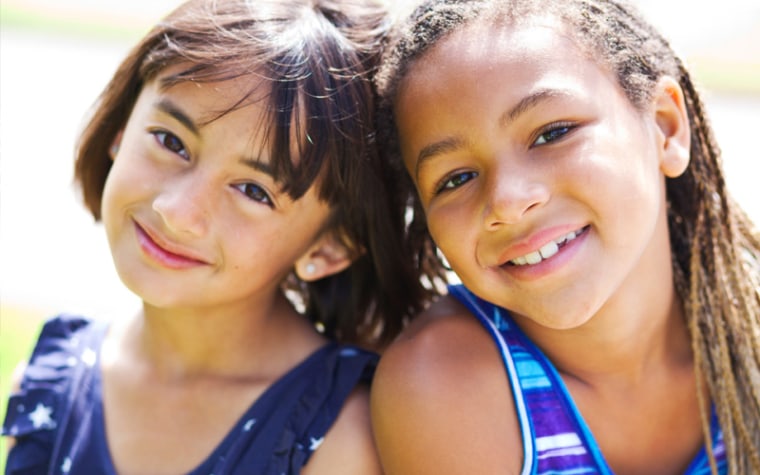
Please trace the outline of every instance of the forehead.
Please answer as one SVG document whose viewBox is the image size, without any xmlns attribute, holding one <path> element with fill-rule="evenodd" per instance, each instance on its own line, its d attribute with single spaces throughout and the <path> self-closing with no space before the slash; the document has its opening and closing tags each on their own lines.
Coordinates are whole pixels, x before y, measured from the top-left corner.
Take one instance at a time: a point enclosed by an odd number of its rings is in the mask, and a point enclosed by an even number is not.
<svg viewBox="0 0 760 475">
<path fill-rule="evenodd" d="M 457 75 L 468 74 L 474 77 L 485 71 L 501 70 L 512 77 L 523 68 L 548 70 L 567 67 L 580 61 L 588 59 L 573 39 L 565 33 L 561 23 L 548 18 L 518 25 L 505 21 L 500 23 L 478 22 L 461 27 L 444 37 L 419 57 L 409 68 L 400 85 L 400 91 L 407 84 L 420 80 L 433 80 L 437 75 L 455 70 Z"/>
<path fill-rule="evenodd" d="M 205 155 L 211 149 L 220 156 L 235 157 L 239 160 L 271 163 L 278 158 L 272 153 L 271 138 L 273 133 L 266 94 L 267 86 L 265 82 L 253 75 L 243 76 L 228 80 L 208 82 L 188 80 L 172 81 L 172 76 L 177 73 L 177 68 L 168 68 L 145 84 L 140 93 L 126 123 L 127 136 L 146 127 L 168 127 L 171 133 L 178 136 L 185 146 Z"/>
<path fill-rule="evenodd" d="M 328 155 L 324 150 L 329 139 L 320 135 L 312 143 L 310 131 L 310 116 L 307 102 L 321 100 L 305 94 L 297 81 L 274 81 L 261 71 L 249 69 L 245 74 L 223 79 L 206 81 L 192 77 L 192 64 L 181 64 L 165 68 L 145 84 L 138 98 L 134 111 L 160 110 L 167 113 L 167 107 L 155 107 L 165 100 L 181 108 L 183 113 L 207 139 L 224 143 L 224 150 L 239 149 L 238 153 L 269 164 L 274 178 L 293 199 L 299 199 L 310 186 L 318 181 L 324 159 Z"/>
<path fill-rule="evenodd" d="M 188 111 L 193 113 L 194 118 L 201 123 L 209 123 L 228 114 L 251 105 L 265 109 L 271 86 L 258 75 L 253 72 L 228 79 L 207 81 L 180 76 L 193 65 L 179 64 L 165 69 L 146 85 L 146 89 L 153 88 L 156 94 L 175 97 L 183 102 Z"/>
<path fill-rule="evenodd" d="M 394 109 L 402 151 L 405 159 L 415 156 L 423 146 L 461 134 L 466 134 L 471 127 L 463 117 L 489 117 L 496 126 L 509 117 L 509 112 L 526 98 L 543 93 L 543 97 L 564 97 L 601 107 L 610 107 L 611 101 L 625 100 L 614 76 L 585 53 L 573 38 L 564 33 L 562 28 L 548 20 L 522 25 L 477 23 L 460 28 L 438 42 L 412 65 L 399 85 L 394 104 Z M 598 99 L 603 96 L 608 99 L 607 105 Z"/>
<path fill-rule="evenodd" d="M 404 115 L 404 103 L 412 99 L 416 101 L 428 98 L 435 101 L 463 104 L 469 99 L 504 91 L 518 99 L 538 89 L 573 88 L 579 92 L 602 85 L 618 88 L 615 76 L 598 61 L 582 49 L 557 21 L 546 19 L 522 25 L 479 23 L 464 26 L 444 37 L 411 64 L 398 86 L 394 104 L 397 115 Z"/>
</svg>

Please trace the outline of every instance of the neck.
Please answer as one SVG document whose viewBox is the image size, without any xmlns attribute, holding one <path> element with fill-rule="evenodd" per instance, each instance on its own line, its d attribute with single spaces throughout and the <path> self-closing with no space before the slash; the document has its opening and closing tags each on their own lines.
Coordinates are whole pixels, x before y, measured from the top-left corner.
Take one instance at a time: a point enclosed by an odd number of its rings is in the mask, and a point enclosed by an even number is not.
<svg viewBox="0 0 760 475">
<path fill-rule="evenodd" d="M 278 293 L 268 301 L 247 302 L 220 308 L 162 309 L 145 304 L 142 312 L 123 326 L 114 331 L 113 340 L 121 356 L 129 355 L 128 361 L 138 364 L 157 377 L 174 379 L 200 377 L 205 375 L 228 376 L 233 377 L 259 370 L 278 370 L 279 362 L 286 367 L 301 359 L 320 344 L 320 337 L 303 317 L 296 312 L 282 294 Z M 293 351 L 295 345 L 305 351 Z"/>
<path fill-rule="evenodd" d="M 672 291 L 662 306 L 650 305 L 642 307 L 640 299 L 616 309 L 604 309 L 587 324 L 575 329 L 555 332 L 536 341 L 561 374 L 590 386 L 605 384 L 641 387 L 642 379 L 666 369 L 682 370 L 692 368 L 692 352 L 689 333 L 681 305 Z"/>
<path fill-rule="evenodd" d="M 676 293 L 672 271 L 670 243 L 664 203 L 651 240 L 635 265 L 601 306 L 582 325 L 566 330 L 547 329 L 527 318 L 515 317 L 518 323 L 528 335 L 545 353 L 563 375 L 589 385 L 615 384 L 639 387 L 642 379 L 650 376 L 691 370 L 693 361 L 691 340 L 682 305 Z"/>
<path fill-rule="evenodd" d="M 529 319 L 516 316 L 517 322 L 525 332 L 544 352 L 562 374 L 588 384 L 602 382 L 636 385 L 655 368 L 670 370 L 680 370 L 691 367 L 693 358 L 690 337 L 682 305 L 676 293 L 669 265 L 656 264 L 653 268 L 640 268 L 633 272 L 614 295 L 584 324 L 568 330 L 548 330 Z M 670 262 L 666 259 L 654 259 L 655 262 Z M 651 279 L 654 274 L 659 279 Z"/>
</svg>

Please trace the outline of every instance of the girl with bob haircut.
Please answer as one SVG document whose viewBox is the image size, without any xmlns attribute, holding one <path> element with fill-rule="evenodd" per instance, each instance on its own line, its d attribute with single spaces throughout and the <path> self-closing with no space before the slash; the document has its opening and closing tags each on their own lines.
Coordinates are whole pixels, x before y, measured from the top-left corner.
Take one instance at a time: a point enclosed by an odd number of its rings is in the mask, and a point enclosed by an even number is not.
<svg viewBox="0 0 760 475">
<path fill-rule="evenodd" d="M 384 5 L 367 0 L 189 0 L 156 25 L 127 56 L 100 97 L 78 143 L 75 177 L 89 211 L 104 224 L 118 276 L 144 303 L 135 315 L 106 322 L 65 314 L 46 323 L 9 406 L 2 433 L 13 438 L 6 473 L 372 474 L 381 473 L 369 426 L 368 386 L 379 350 L 396 335 L 409 315 L 421 310 L 431 293 L 420 283 L 423 275 L 406 239 L 403 194 L 385 181 L 394 172 L 378 160 L 373 133 L 374 96 L 370 76 L 377 64 L 379 42 L 388 25 Z"/>
<path fill-rule="evenodd" d="M 422 232 L 428 247 L 435 243 L 463 284 L 449 287 L 449 295 L 426 310 L 383 355 L 372 389 L 372 420 L 381 459 L 386 474 L 567 474 L 590 473 L 649 474 L 760 473 L 760 240 L 757 229 L 727 192 L 717 145 L 699 95 L 686 68 L 667 43 L 628 3 L 612 0 L 430 0 L 421 4 L 391 34 L 376 80 L 381 98 L 379 138 L 391 160 L 405 167 L 417 191 L 410 229 Z"/>
</svg>

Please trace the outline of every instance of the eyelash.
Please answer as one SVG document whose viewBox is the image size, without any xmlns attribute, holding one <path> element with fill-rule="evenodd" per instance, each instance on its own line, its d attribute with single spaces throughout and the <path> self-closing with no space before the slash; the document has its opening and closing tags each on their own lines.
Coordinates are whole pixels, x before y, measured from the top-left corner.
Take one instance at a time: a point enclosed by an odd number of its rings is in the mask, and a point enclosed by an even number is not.
<svg viewBox="0 0 760 475">
<path fill-rule="evenodd" d="M 274 202 L 264 188 L 254 183 L 247 182 L 244 183 L 233 185 L 236 189 L 249 199 L 256 202 L 269 206 L 270 208 L 274 208 Z"/>
<path fill-rule="evenodd" d="M 562 138 L 569 133 L 575 128 L 575 124 L 568 122 L 556 122 L 546 126 L 540 131 L 532 142 L 531 147 L 541 146 L 549 144 Z M 542 136 L 544 139 L 543 143 L 538 143 Z M 546 135 L 551 135 L 551 137 L 547 139 Z"/>
<path fill-rule="evenodd" d="M 177 154 L 185 160 L 189 160 L 189 153 L 186 149 L 184 143 L 175 135 L 169 132 L 162 130 L 157 130 L 151 132 L 160 146 L 172 153 Z M 170 140 L 172 141 L 171 145 L 167 142 Z"/>
<path fill-rule="evenodd" d="M 468 171 L 464 172 L 458 172 L 445 176 L 435 188 L 435 195 L 437 195 L 458 188 L 478 176 L 478 173 L 473 171 Z M 455 181 L 459 181 L 459 183 L 454 183 Z M 464 180 L 460 179 L 464 178 Z"/>
<path fill-rule="evenodd" d="M 172 153 L 176 154 L 186 160 L 189 160 L 189 154 L 181 140 L 172 133 L 163 130 L 151 131 L 158 143 L 164 148 Z M 252 201 L 258 202 L 274 209 L 274 204 L 272 199 L 266 192 L 263 187 L 253 183 L 246 182 L 232 186 L 246 197 Z M 171 146 L 167 141 L 171 140 Z"/>
<path fill-rule="evenodd" d="M 568 122 L 557 122 L 548 125 L 543 128 L 532 142 L 531 147 L 541 146 L 549 144 L 562 138 L 569 133 L 575 128 L 575 124 Z M 478 176 L 477 172 L 468 171 L 466 172 L 458 172 L 447 176 L 442 179 L 440 183 L 436 186 L 434 194 L 436 195 L 458 188 Z M 543 143 L 539 142 L 543 137 Z M 460 183 L 454 183 L 455 180 Z"/>
</svg>

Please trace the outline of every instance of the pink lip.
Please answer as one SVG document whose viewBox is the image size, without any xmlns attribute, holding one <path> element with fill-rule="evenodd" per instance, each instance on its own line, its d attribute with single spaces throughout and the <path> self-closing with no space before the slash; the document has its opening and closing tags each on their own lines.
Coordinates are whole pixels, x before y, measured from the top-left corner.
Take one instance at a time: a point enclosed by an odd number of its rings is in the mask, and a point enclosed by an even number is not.
<svg viewBox="0 0 760 475">
<path fill-rule="evenodd" d="M 547 230 L 532 236 L 527 240 L 509 248 L 504 254 L 505 258 L 501 260 L 500 269 L 521 280 L 535 280 L 550 274 L 562 266 L 575 256 L 580 250 L 589 233 L 589 227 L 561 227 Z M 557 254 L 536 264 L 520 266 L 509 264 L 510 260 L 534 251 L 550 241 L 558 238 L 572 231 L 580 230 L 580 234 L 576 238 L 562 246 Z"/>
<path fill-rule="evenodd" d="M 164 267 L 171 269 L 185 269 L 209 264 L 201 258 L 192 255 L 190 251 L 181 248 L 160 237 L 156 232 L 146 227 L 135 221 L 135 228 L 138 242 L 143 252 L 151 259 Z"/>
<path fill-rule="evenodd" d="M 498 258 L 499 265 L 504 265 L 515 258 L 526 255 L 539 249 L 546 244 L 563 236 L 572 231 L 577 231 L 584 228 L 577 226 L 559 226 L 550 228 L 543 230 L 517 242 L 508 247 Z"/>
</svg>

